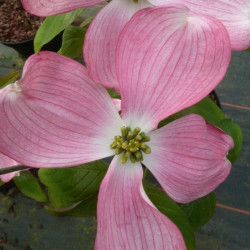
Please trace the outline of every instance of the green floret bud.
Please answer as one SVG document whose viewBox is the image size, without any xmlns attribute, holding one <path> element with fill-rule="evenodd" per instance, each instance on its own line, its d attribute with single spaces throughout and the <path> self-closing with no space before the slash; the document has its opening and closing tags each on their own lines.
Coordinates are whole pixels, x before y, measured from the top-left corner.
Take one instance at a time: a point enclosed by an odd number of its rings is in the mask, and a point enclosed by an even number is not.
<svg viewBox="0 0 250 250">
<path fill-rule="evenodd" d="M 150 141 L 150 137 L 149 136 L 145 136 L 143 139 L 144 142 L 146 142 Z"/>
<path fill-rule="evenodd" d="M 117 155 L 121 154 L 123 151 L 123 149 L 121 148 L 116 148 L 115 153 Z"/>
<path fill-rule="evenodd" d="M 135 136 L 138 135 L 141 130 L 141 128 L 140 127 L 136 127 L 133 132 L 133 133 Z"/>
<path fill-rule="evenodd" d="M 128 132 L 126 127 L 124 125 L 121 129 L 122 136 L 125 137 L 126 137 Z"/>
<path fill-rule="evenodd" d="M 128 145 L 128 142 L 124 141 L 126 142 L 123 142 L 122 147 L 123 149 L 127 149 Z"/>
<path fill-rule="evenodd" d="M 134 138 L 134 135 L 132 131 L 129 131 L 127 135 L 127 138 L 130 140 Z"/>
<path fill-rule="evenodd" d="M 140 140 L 141 142 L 142 138 L 140 135 L 136 135 L 135 140 L 139 142 Z"/>
<path fill-rule="evenodd" d="M 132 153 L 130 151 L 126 151 L 126 153 L 125 153 L 128 159 L 130 157 Z"/>
<path fill-rule="evenodd" d="M 132 153 L 131 156 L 129 158 L 132 163 L 135 163 L 136 161 L 136 159 L 134 155 Z"/>
<path fill-rule="evenodd" d="M 127 162 L 128 156 L 127 158 L 126 153 L 123 153 L 123 154 L 120 160 L 121 163 L 124 164 Z"/>
<path fill-rule="evenodd" d="M 151 148 L 147 146 L 147 148 L 146 149 L 142 149 L 142 151 L 146 154 L 150 154 L 151 152 Z"/>
<path fill-rule="evenodd" d="M 110 146 L 111 149 L 116 149 L 117 145 L 114 141 Z"/>
<path fill-rule="evenodd" d="M 136 147 L 132 147 L 131 146 L 130 151 L 134 153 L 135 152 L 139 149 Z"/>
<path fill-rule="evenodd" d="M 138 161 L 142 161 L 143 160 L 143 156 L 141 152 L 140 151 L 136 151 L 135 154 L 136 160 Z"/>
</svg>

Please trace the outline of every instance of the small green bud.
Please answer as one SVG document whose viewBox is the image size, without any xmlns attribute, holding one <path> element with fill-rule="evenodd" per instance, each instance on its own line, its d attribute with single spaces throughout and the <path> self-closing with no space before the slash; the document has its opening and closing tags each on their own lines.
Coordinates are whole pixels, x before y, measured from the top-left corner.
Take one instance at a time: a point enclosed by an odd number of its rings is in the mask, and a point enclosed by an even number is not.
<svg viewBox="0 0 250 250">
<path fill-rule="evenodd" d="M 117 146 L 117 145 L 114 141 L 110 146 L 111 149 L 115 149 Z"/>
<path fill-rule="evenodd" d="M 130 151 L 126 151 L 126 156 L 129 158 L 130 157 L 132 153 Z"/>
<path fill-rule="evenodd" d="M 151 152 L 151 148 L 148 146 L 144 149 L 141 150 L 146 154 L 150 154 Z"/>
<path fill-rule="evenodd" d="M 120 161 L 123 165 L 124 164 L 127 162 L 128 156 L 127 158 L 126 153 L 124 153 L 120 159 Z"/>
<path fill-rule="evenodd" d="M 124 125 L 121 129 L 122 136 L 125 137 L 127 136 L 127 129 Z"/>
<path fill-rule="evenodd" d="M 134 163 L 136 162 L 136 159 L 133 153 L 132 155 L 131 153 L 130 157 L 129 157 L 131 162 Z"/>
<path fill-rule="evenodd" d="M 134 135 L 132 131 L 129 131 L 127 135 L 127 138 L 130 140 L 134 138 Z"/>
<path fill-rule="evenodd" d="M 115 153 L 115 155 L 118 155 L 122 153 L 123 151 L 123 149 L 121 148 L 116 148 Z"/>
<path fill-rule="evenodd" d="M 134 135 L 132 131 L 129 131 L 127 137 L 129 140 L 133 139 L 134 137 Z"/>
<path fill-rule="evenodd" d="M 143 138 L 139 135 L 136 135 L 135 140 L 137 141 L 141 141 L 142 139 Z"/>
<path fill-rule="evenodd" d="M 136 127 L 133 132 L 134 136 L 138 135 L 141 130 L 141 128 L 140 127 Z"/>
<path fill-rule="evenodd" d="M 128 143 L 127 142 L 123 142 L 122 147 L 123 149 L 127 149 L 128 145 Z"/>
<path fill-rule="evenodd" d="M 134 153 L 134 152 L 138 151 L 138 148 L 134 146 L 130 148 L 130 151 Z"/>
<path fill-rule="evenodd" d="M 144 142 L 146 142 L 150 141 L 150 137 L 149 136 L 145 136 L 143 139 Z"/>
<path fill-rule="evenodd" d="M 142 150 L 147 148 L 147 147 L 146 143 L 142 142 L 141 144 L 140 142 L 140 147 Z"/>
<path fill-rule="evenodd" d="M 124 140 L 121 136 L 118 140 L 121 144 L 125 141 Z"/>
<path fill-rule="evenodd" d="M 142 131 L 139 135 L 143 138 L 142 139 L 147 135 L 143 132 Z"/>
<path fill-rule="evenodd" d="M 135 155 L 137 161 L 141 161 L 143 158 L 141 151 L 137 151 L 136 150 Z"/>
</svg>

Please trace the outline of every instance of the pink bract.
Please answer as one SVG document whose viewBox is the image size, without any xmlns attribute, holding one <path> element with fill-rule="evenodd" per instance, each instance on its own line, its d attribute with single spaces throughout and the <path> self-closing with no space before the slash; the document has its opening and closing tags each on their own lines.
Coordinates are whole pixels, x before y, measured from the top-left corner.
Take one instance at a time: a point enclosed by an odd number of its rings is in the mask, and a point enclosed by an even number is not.
<svg viewBox="0 0 250 250">
<path fill-rule="evenodd" d="M 138 12 L 125 27 L 121 34 L 117 48 L 116 61 L 116 67 L 120 91 L 122 96 L 122 115 L 124 120 L 129 124 L 136 126 L 140 126 L 147 131 L 156 128 L 160 120 L 168 116 L 196 103 L 207 95 L 214 89 L 224 76 L 230 60 L 231 54 L 229 49 L 230 43 L 228 35 L 223 26 L 218 20 L 206 16 L 193 13 L 185 7 L 159 7 L 144 9 Z"/>
<path fill-rule="evenodd" d="M 150 6 L 149 2 L 140 0 L 136 5 L 133 1 L 115 0 L 117 1 L 112 1 L 100 11 L 92 22 L 87 32 L 85 37 L 84 48 L 84 58 L 88 67 L 89 75 L 94 81 L 102 83 L 105 86 L 109 88 L 113 88 L 119 91 L 117 84 L 117 79 L 115 65 L 115 55 L 118 38 L 123 28 L 137 10 Z"/>
<path fill-rule="evenodd" d="M 115 156 L 102 183 L 100 190 L 98 202 L 98 227 L 95 248 L 99 250 L 122 249 L 167 249 L 175 249 L 181 250 L 186 249 L 183 239 L 177 227 L 166 217 L 157 211 L 155 207 L 148 198 L 142 186 L 142 181 L 143 171 L 140 163 L 127 163 L 125 166 L 119 162 L 119 157 Z"/>
<path fill-rule="evenodd" d="M 224 24 L 230 36 L 232 50 L 244 50 L 250 47 L 250 3 L 246 0 L 216 0 L 140 0 L 136 3 L 132 0 L 130 1 L 120 0 L 113 0 L 99 12 L 93 21 L 86 35 L 85 42 L 84 55 L 88 68 L 89 74 L 94 81 L 101 83 L 107 87 L 119 90 L 119 86 L 117 86 L 117 79 L 115 67 L 115 54 L 117 42 L 120 33 L 125 25 L 136 11 L 153 5 L 158 6 L 182 4 L 186 6 L 194 12 L 211 16 L 216 18 Z M 46 16 L 66 12 L 80 7 L 91 6 L 104 1 L 102 0 L 58 0 L 54 1 L 44 0 L 22 0 L 24 8 L 31 13 L 41 16 Z"/>
<path fill-rule="evenodd" d="M 212 191 L 227 177 L 232 165 L 226 158 L 227 153 L 233 146 L 232 138 L 217 128 L 205 122 L 203 118 L 197 115 L 190 115 L 174 121 L 161 129 L 157 129 L 158 123 L 166 117 L 201 100 L 220 82 L 225 73 L 229 63 L 231 49 L 228 34 L 223 25 L 215 19 L 194 13 L 184 6 L 149 8 L 137 12 L 127 24 L 119 36 L 116 57 L 116 73 L 119 81 L 117 85 L 121 91 L 122 105 L 122 118 L 104 87 L 91 81 L 84 67 L 75 61 L 51 52 L 42 52 L 32 56 L 27 60 L 21 80 L 0 90 L 0 151 L 15 160 L 29 166 L 42 168 L 71 166 L 113 155 L 114 151 L 109 148 L 115 136 L 120 135 L 121 126 L 129 126 L 133 129 L 138 126 L 151 137 L 149 144 L 152 149 L 152 153 L 144 157 L 143 164 L 151 170 L 169 196 L 179 202 L 187 202 L 198 198 Z M 142 166 L 140 162 L 120 164 L 120 156 L 115 156 L 101 185 L 98 201 L 98 230 L 95 249 L 181 249 L 185 249 L 184 241 L 178 228 L 166 217 L 157 210 L 146 195 L 142 186 Z"/>
<path fill-rule="evenodd" d="M 56 0 L 50 1 L 52 0 L 21 0 L 23 6 L 26 10 L 32 14 L 39 16 L 48 16 L 67 12 L 71 11 L 75 9 L 88 6 L 92 6 L 102 2 L 105 2 L 105 0 Z"/>
<path fill-rule="evenodd" d="M 196 13 L 204 14 L 209 15 L 221 21 L 226 28 L 228 32 L 230 37 L 232 50 L 238 51 L 246 49 L 250 47 L 250 1 L 246 0 L 184 0 L 150 0 L 151 3 L 157 6 L 172 4 L 181 4 L 186 6 Z"/>
</svg>

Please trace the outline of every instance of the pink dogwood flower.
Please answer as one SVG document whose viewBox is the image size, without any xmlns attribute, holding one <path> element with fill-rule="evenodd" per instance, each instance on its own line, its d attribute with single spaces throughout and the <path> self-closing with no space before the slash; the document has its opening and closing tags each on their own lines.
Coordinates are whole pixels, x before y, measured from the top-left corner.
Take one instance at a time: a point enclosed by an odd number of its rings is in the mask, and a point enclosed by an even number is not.
<svg viewBox="0 0 250 250">
<path fill-rule="evenodd" d="M 197 115 L 189 115 L 174 121 L 159 129 L 157 125 L 163 119 L 201 100 L 221 81 L 229 64 L 231 52 L 230 40 L 224 26 L 218 21 L 210 17 L 196 14 L 184 7 L 145 8 L 136 13 L 123 30 L 119 39 L 116 56 L 116 72 L 121 93 L 121 117 L 104 87 L 92 81 L 85 67 L 75 61 L 52 52 L 41 52 L 30 57 L 26 62 L 21 80 L 0 90 L 0 152 L 26 165 L 41 168 L 72 166 L 115 155 L 100 187 L 97 212 L 98 226 L 95 249 L 146 249 L 150 250 L 173 249 L 186 249 L 184 241 L 178 228 L 165 216 L 157 210 L 147 196 L 142 186 L 143 164 L 151 171 L 168 195 L 178 202 L 185 203 L 206 195 L 223 182 L 230 172 L 231 164 L 226 157 L 227 153 L 233 146 L 232 138 L 221 130 L 205 122 L 203 118 Z"/>
<path fill-rule="evenodd" d="M 124 26 L 130 19 L 134 13 L 140 9 L 151 6 L 158 6 L 170 4 L 180 4 L 186 6 L 193 11 L 197 13 L 209 15 L 221 21 L 225 26 L 230 35 L 232 50 L 244 50 L 250 47 L 250 2 L 246 0 L 161 0 L 113 0 L 99 12 L 91 24 L 85 38 L 85 44 L 84 55 L 91 78 L 96 82 L 102 83 L 109 88 L 113 88 L 119 91 L 115 67 L 115 51 L 119 35 Z M 46 0 L 22 0 L 23 5 L 26 10 L 38 16 L 46 16 L 66 12 L 80 7 L 91 6 L 104 1 L 102 0 L 58 0 L 54 1 Z"/>
</svg>

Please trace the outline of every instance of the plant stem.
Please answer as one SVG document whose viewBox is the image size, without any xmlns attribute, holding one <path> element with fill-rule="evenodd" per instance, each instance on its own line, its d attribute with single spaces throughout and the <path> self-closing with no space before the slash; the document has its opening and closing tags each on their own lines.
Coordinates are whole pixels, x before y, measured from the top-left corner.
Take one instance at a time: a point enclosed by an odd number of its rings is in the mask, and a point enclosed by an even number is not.
<svg viewBox="0 0 250 250">
<path fill-rule="evenodd" d="M 0 175 L 9 173 L 17 171 L 24 170 L 29 168 L 28 166 L 20 165 L 15 165 L 17 166 L 13 166 L 5 168 L 1 168 L 0 171 Z"/>
</svg>

